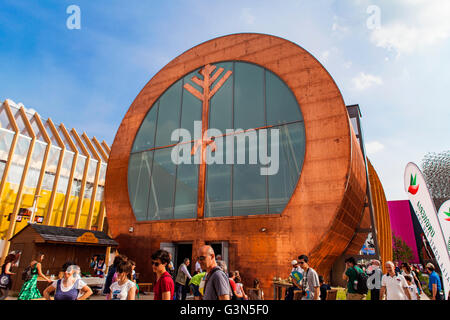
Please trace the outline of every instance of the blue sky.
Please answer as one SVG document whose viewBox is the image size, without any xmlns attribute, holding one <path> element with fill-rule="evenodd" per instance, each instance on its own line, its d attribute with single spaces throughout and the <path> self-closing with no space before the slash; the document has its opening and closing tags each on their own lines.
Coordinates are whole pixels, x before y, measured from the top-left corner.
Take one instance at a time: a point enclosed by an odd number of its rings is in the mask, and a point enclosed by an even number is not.
<svg viewBox="0 0 450 320">
<path fill-rule="evenodd" d="M 44 117 L 104 140 L 111 144 L 122 119 L 135 97 L 156 72 L 178 55 L 197 44 L 215 37 L 238 32 L 261 32 L 283 37 L 300 45 L 316 57 L 332 75 L 341 91 L 346 104 L 359 104 L 363 115 L 362 121 L 369 156 L 383 183 L 388 200 L 407 199 L 403 186 L 403 175 L 406 164 L 410 161 L 420 164 L 425 153 L 447 151 L 450 145 L 450 98 L 450 1 L 446 0 L 371 0 L 329 0 L 235 1 L 173 0 L 161 1 L 139 0 L 95 0 L 52 0 L 29 1 L 21 0 L 2 0 L 0 4 L 0 101 L 8 98 L 38 111 Z M 81 11 L 81 30 L 69 30 L 65 24 L 70 15 L 65 12 L 69 5 L 78 5 Z M 379 11 L 380 25 L 373 25 L 374 18 Z"/>
</svg>

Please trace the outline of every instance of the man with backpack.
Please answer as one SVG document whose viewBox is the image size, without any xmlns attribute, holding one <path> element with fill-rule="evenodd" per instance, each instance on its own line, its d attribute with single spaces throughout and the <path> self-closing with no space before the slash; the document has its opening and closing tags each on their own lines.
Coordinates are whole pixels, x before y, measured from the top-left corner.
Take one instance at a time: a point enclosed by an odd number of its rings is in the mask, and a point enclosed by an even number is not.
<svg viewBox="0 0 450 320">
<path fill-rule="evenodd" d="M 228 277 L 224 272 L 218 265 L 216 261 L 214 251 L 211 246 L 205 245 L 198 250 L 198 255 L 202 270 L 206 270 L 206 274 L 205 279 L 201 281 L 199 288 L 200 292 L 203 292 L 203 300 L 230 300 L 231 293 L 231 289 L 230 284 Z"/>
<path fill-rule="evenodd" d="M 345 260 L 346 268 L 345 272 L 343 274 L 343 279 L 347 281 L 347 300 L 365 300 L 368 291 L 367 284 L 367 276 L 361 268 L 357 266 L 356 261 L 354 257 L 350 257 Z"/>
</svg>

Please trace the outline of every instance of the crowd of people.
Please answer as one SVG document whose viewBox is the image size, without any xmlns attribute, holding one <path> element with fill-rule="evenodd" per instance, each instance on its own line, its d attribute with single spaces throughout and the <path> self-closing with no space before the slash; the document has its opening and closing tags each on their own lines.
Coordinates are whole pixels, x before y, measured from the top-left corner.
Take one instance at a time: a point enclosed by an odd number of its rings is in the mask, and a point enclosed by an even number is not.
<svg viewBox="0 0 450 320">
<path fill-rule="evenodd" d="M 195 300 L 248 300 L 249 298 L 244 289 L 241 275 L 238 270 L 228 272 L 227 264 L 222 260 L 220 255 L 216 256 L 211 246 L 205 245 L 199 249 L 197 261 L 195 262 L 194 274 L 191 275 L 188 269 L 190 262 L 189 258 L 185 258 L 178 268 L 177 272 L 175 272 L 171 256 L 167 251 L 159 250 L 152 255 L 152 262 L 153 268 L 156 274 L 156 283 L 154 289 L 154 300 L 185 300 L 188 293 L 192 293 Z"/>
<path fill-rule="evenodd" d="M 189 273 L 190 259 L 186 257 L 176 270 L 170 253 L 164 250 L 157 250 L 151 256 L 152 270 L 157 278 L 154 287 L 154 300 L 186 300 L 187 294 L 192 293 L 195 300 L 235 300 L 264 299 L 264 294 L 260 287 L 259 279 L 255 279 L 254 284 L 256 291 L 246 292 L 242 280 L 242 276 L 238 270 L 228 270 L 226 263 L 221 259 L 220 254 L 216 256 L 212 247 L 206 244 L 199 249 L 193 275 Z M 397 262 L 387 261 L 384 266 L 387 273 L 383 274 L 381 262 L 373 259 L 366 264 L 358 264 L 353 256 L 345 259 L 345 269 L 341 278 L 346 281 L 346 300 L 365 300 L 370 292 L 370 300 L 419 300 L 424 290 L 420 278 L 424 271 L 428 274 L 428 294 L 431 300 L 443 300 L 441 279 L 432 263 L 427 263 L 425 269 L 420 266 L 403 263 L 399 266 Z M 64 263 L 56 280 L 50 278 L 42 272 L 42 263 L 45 258 L 44 254 L 38 253 L 27 266 L 22 274 L 23 283 L 17 300 L 27 300 L 44 298 L 48 300 L 85 300 L 93 294 L 93 289 L 82 280 L 80 267 L 70 260 Z M 102 292 L 106 300 L 134 300 L 139 297 L 139 289 L 135 271 L 136 263 L 123 254 L 117 254 L 107 270 L 104 256 L 99 255 L 92 258 L 90 264 L 94 276 L 104 278 Z M 286 292 L 285 300 L 294 300 L 294 296 L 303 300 L 326 300 L 331 287 L 309 264 L 309 257 L 303 254 L 291 262 L 292 268 L 289 278 L 292 285 Z M 13 269 L 20 257 L 20 252 L 10 252 L 1 268 L 0 287 L 0 300 L 5 299 L 12 285 L 11 276 L 15 274 Z M 37 287 L 38 276 L 49 285 L 41 294 Z"/>
<path fill-rule="evenodd" d="M 425 270 L 417 265 L 411 265 L 405 262 L 399 267 L 397 262 L 387 261 L 385 264 L 386 274 L 383 274 L 382 267 L 380 261 L 374 259 L 367 264 L 357 264 L 355 257 L 350 257 L 345 260 L 345 270 L 342 275 L 342 279 L 346 282 L 346 300 L 363 300 L 367 299 L 367 295 L 370 291 L 370 300 L 420 300 L 420 296 L 424 292 L 419 276 L 425 271 L 428 275 L 428 289 L 431 300 L 444 300 L 442 292 L 442 284 L 441 279 L 435 270 L 435 266 L 431 263 L 427 263 Z M 301 299 L 306 300 L 327 300 L 327 291 L 331 289 L 330 285 L 325 282 L 323 276 L 317 274 L 317 272 L 308 265 L 308 256 L 302 255 L 297 258 L 299 259 L 291 261 L 292 267 L 290 278 L 292 285 L 286 292 L 285 300 L 294 300 L 295 291 L 300 291 Z"/>
</svg>

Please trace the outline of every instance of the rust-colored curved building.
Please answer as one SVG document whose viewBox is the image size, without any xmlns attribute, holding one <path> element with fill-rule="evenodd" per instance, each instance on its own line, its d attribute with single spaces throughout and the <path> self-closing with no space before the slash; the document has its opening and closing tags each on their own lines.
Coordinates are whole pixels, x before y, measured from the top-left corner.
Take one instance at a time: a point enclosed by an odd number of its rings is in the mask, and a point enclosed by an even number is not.
<svg viewBox="0 0 450 320">
<path fill-rule="evenodd" d="M 290 261 L 300 254 L 308 254 L 313 267 L 328 279 L 333 262 L 352 244 L 360 249 L 366 237 L 355 237 L 356 229 L 361 226 L 366 198 L 366 172 L 362 152 L 350 122 L 344 101 L 334 80 L 321 64 L 308 52 L 294 43 L 275 36 L 245 33 L 225 36 L 205 42 L 185 52 L 170 62 L 150 80 L 135 99 L 121 123 L 112 146 L 107 170 L 105 196 L 108 222 L 112 236 L 120 243 L 119 250 L 135 260 L 143 281 L 153 281 L 150 254 L 161 247 L 174 251 L 176 259 L 191 255 L 194 260 L 200 246 L 208 242 L 228 260 L 230 270 L 239 270 L 246 286 L 251 285 L 254 278 L 260 279 L 267 297 L 272 298 L 271 282 L 274 277 L 286 278 L 290 270 Z M 265 144 L 273 157 L 269 166 L 260 155 L 256 163 L 250 164 L 252 146 L 244 144 L 255 137 L 259 147 Z M 210 164 L 209 160 L 225 147 L 226 154 L 244 152 L 248 163 L 229 162 Z M 175 150 L 178 141 L 171 136 L 178 127 L 195 136 L 175 135 L 182 143 L 184 151 Z M 278 171 L 270 173 L 268 167 L 277 161 L 272 150 L 278 150 Z M 226 145 L 225 140 L 229 137 L 236 141 L 243 137 L 243 144 Z M 194 164 L 176 162 L 181 159 L 193 160 Z M 265 130 L 270 137 L 266 141 L 261 133 Z M 205 132 L 213 127 L 219 130 Z M 225 129 L 235 129 L 230 134 Z"/>
</svg>

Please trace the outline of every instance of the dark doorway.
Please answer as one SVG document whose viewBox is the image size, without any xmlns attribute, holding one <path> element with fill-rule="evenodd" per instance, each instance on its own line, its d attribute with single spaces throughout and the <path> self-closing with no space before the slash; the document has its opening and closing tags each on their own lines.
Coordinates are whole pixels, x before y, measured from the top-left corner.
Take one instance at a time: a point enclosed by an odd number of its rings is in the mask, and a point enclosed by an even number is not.
<svg viewBox="0 0 450 320">
<path fill-rule="evenodd" d="M 188 267 L 189 272 L 191 270 L 192 258 L 192 243 L 184 243 L 182 244 L 175 244 L 176 248 L 176 271 L 183 262 L 185 258 L 189 258 L 191 264 Z"/>
<path fill-rule="evenodd" d="M 224 261 L 228 268 L 230 268 L 229 262 L 230 264 L 228 253 L 229 243 L 226 241 L 217 241 L 215 242 L 206 242 L 206 244 L 210 245 L 213 249 L 217 260 L 217 256 L 220 255 L 222 260 Z"/>
<path fill-rule="evenodd" d="M 222 255 L 222 243 L 210 243 L 210 244 L 214 251 L 216 258 L 219 255 L 223 256 Z"/>
</svg>

